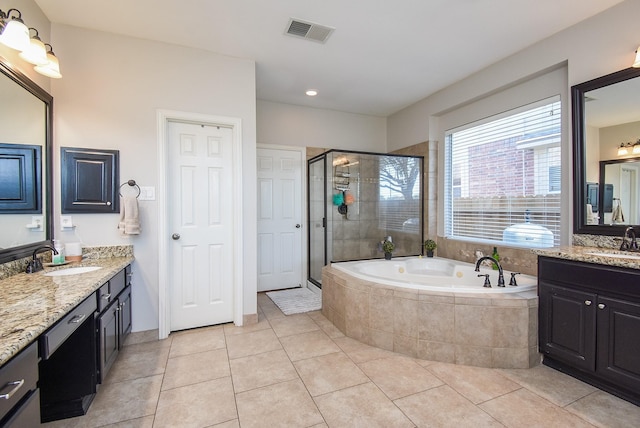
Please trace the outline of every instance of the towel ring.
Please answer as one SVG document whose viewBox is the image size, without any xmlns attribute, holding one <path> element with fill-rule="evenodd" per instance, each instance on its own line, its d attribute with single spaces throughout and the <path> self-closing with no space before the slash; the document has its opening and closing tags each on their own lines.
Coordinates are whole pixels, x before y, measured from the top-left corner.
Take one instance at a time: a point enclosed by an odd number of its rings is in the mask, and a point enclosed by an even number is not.
<svg viewBox="0 0 640 428">
<path fill-rule="evenodd" d="M 125 183 L 122 183 L 119 188 L 120 190 L 126 184 L 127 184 L 132 187 L 136 187 L 137 189 L 137 193 L 136 198 L 138 198 L 140 196 L 141 192 L 141 190 L 135 180 L 129 180 Z M 121 192 L 119 190 L 119 195 L 122 196 L 123 196 Z"/>
</svg>

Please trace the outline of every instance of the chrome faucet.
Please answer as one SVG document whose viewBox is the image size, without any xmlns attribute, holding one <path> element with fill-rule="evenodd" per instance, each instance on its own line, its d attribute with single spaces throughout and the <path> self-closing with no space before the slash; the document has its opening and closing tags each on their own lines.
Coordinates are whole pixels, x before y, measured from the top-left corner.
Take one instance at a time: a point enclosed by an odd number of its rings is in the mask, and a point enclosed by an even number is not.
<svg viewBox="0 0 640 428">
<path fill-rule="evenodd" d="M 42 262 L 37 258 L 37 254 L 45 250 L 52 250 L 54 254 L 58 255 L 58 251 L 53 247 L 48 245 L 44 245 L 39 247 L 34 250 L 32 258 L 29 262 L 26 269 L 26 273 L 34 273 L 43 270 Z"/>
<path fill-rule="evenodd" d="M 498 286 L 501 287 L 505 287 L 504 274 L 503 269 L 499 262 L 492 257 L 488 256 L 483 256 L 476 261 L 475 270 L 477 272 L 479 272 L 481 263 L 485 260 L 487 260 L 493 263 L 497 266 L 499 272 L 498 281 Z"/>
<path fill-rule="evenodd" d="M 628 226 L 625 230 L 620 248 L 621 251 L 639 251 L 638 244 L 636 240 L 636 234 L 635 230 L 633 226 Z M 631 238 L 631 242 L 627 241 L 627 237 Z"/>
</svg>

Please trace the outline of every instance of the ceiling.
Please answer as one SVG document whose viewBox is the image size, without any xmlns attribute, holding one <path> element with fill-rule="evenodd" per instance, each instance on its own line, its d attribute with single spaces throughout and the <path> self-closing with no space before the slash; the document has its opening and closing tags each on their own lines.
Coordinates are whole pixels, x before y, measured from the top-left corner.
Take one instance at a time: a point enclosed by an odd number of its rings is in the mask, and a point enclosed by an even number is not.
<svg viewBox="0 0 640 428">
<path fill-rule="evenodd" d="M 35 0 L 51 22 L 208 50 L 230 56 L 256 60 L 257 99 L 370 115 L 388 116 L 498 61 L 618 3 L 623 0 L 269 0 Z M 324 44 L 284 35 L 290 17 L 336 28 Z M 309 87 L 318 90 L 319 94 L 312 98 L 304 94 Z"/>
</svg>

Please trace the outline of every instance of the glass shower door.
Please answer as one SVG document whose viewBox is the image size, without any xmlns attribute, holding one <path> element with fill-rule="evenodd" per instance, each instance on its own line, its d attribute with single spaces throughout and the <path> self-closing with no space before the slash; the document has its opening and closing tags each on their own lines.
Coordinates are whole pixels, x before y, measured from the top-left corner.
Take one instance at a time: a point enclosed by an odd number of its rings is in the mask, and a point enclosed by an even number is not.
<svg viewBox="0 0 640 428">
<path fill-rule="evenodd" d="M 309 246 L 308 251 L 308 280 L 319 287 L 321 287 L 322 277 L 322 269 L 327 262 L 326 253 L 326 183 L 325 179 L 326 163 L 326 155 L 309 160 L 308 165 L 308 243 Z"/>
</svg>

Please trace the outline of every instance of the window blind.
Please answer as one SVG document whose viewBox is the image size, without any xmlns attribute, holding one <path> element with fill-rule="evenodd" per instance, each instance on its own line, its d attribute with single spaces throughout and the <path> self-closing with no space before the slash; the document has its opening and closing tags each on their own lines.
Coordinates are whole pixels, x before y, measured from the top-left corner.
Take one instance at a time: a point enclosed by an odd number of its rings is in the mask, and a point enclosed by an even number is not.
<svg viewBox="0 0 640 428">
<path fill-rule="evenodd" d="M 559 96 L 528 106 L 445 133 L 445 234 L 449 237 L 480 240 L 526 247 L 548 247 L 559 245 L 560 233 L 561 163 L 561 108 Z"/>
</svg>

